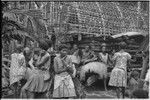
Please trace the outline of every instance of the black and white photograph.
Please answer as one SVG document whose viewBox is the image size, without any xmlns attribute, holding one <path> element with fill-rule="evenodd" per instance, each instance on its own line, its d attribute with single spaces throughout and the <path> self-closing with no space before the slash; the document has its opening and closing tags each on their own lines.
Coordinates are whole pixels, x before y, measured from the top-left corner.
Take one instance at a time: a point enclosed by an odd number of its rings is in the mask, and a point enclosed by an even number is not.
<svg viewBox="0 0 150 100">
<path fill-rule="evenodd" d="M 149 99 L 150 95 L 149 90 L 150 73 L 149 62 L 149 7 L 150 1 L 117 1 L 113 0 L 111 1 L 101 0 L 87 1 L 89 0 L 67 1 L 63 0 L 31 1 L 8 1 L 1 0 L 1 58 L 1 99 Z"/>
</svg>

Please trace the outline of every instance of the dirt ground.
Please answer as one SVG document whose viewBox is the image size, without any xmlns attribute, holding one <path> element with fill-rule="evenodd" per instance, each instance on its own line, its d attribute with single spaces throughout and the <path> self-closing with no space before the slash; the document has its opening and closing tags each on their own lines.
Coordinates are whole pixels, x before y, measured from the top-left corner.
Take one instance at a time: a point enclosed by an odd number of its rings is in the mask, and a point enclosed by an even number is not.
<svg viewBox="0 0 150 100">
<path fill-rule="evenodd" d="M 93 85 L 85 88 L 86 94 L 86 98 L 92 98 L 90 99 L 95 98 L 117 98 L 116 95 L 116 94 L 113 88 L 108 86 L 107 84 L 107 89 L 109 90 L 105 91 L 103 81 L 101 80 L 98 81 L 92 84 Z"/>
<path fill-rule="evenodd" d="M 111 98 L 109 99 L 113 98 L 117 98 L 116 95 L 116 94 L 113 88 L 108 86 L 107 84 L 107 87 L 108 91 L 105 91 L 104 89 L 104 85 L 102 80 L 100 80 L 94 83 L 90 86 L 89 87 L 85 87 L 86 98 L 88 99 L 88 98 L 92 99 L 93 97 L 93 99 L 98 98 L 103 98 L 101 99 L 105 98 L 103 99 L 107 98 L 105 99 L 109 98 L 107 99 Z M 3 98 L 13 98 L 13 96 L 11 95 L 7 95 L 7 96 Z"/>
</svg>

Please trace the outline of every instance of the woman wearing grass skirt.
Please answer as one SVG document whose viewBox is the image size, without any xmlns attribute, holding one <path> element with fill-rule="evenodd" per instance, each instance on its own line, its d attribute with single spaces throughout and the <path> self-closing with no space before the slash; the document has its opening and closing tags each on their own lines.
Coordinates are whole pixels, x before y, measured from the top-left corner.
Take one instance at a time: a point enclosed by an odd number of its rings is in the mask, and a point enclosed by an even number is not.
<svg viewBox="0 0 150 100">
<path fill-rule="evenodd" d="M 116 88 L 117 97 L 120 98 L 120 89 L 122 90 L 123 98 L 124 98 L 125 87 L 127 86 L 127 62 L 130 58 L 131 60 L 131 55 L 128 53 L 124 51 L 126 44 L 125 42 L 121 42 L 120 45 L 120 51 L 115 53 L 112 60 L 115 61 L 115 66 L 111 73 L 109 83 L 110 87 L 111 86 L 117 87 Z"/>
</svg>

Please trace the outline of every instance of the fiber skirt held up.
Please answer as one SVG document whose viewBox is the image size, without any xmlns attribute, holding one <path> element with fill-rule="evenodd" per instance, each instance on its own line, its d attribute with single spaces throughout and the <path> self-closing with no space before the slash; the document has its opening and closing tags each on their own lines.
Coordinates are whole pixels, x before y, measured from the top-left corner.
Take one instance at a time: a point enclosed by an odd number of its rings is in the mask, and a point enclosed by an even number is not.
<svg viewBox="0 0 150 100">
<path fill-rule="evenodd" d="M 71 77 L 68 73 L 64 72 L 65 73 L 57 74 L 56 73 L 54 80 L 54 84 L 53 97 L 55 98 L 70 97 L 76 97 L 76 94 L 74 84 Z"/>
<path fill-rule="evenodd" d="M 51 84 L 51 80 L 49 80 L 45 81 L 44 79 L 44 75 L 43 74 L 39 72 L 40 73 L 33 73 L 33 74 L 28 80 L 24 87 L 24 89 L 29 91 L 32 92 L 44 92 L 50 89 Z"/>
</svg>

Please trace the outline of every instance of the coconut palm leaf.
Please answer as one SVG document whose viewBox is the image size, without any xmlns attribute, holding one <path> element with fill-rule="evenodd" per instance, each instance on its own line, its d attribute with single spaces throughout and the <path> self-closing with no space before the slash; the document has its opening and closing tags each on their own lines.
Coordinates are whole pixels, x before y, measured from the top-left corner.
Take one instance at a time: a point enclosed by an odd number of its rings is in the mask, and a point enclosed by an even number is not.
<svg viewBox="0 0 150 100">
<path fill-rule="evenodd" d="M 3 18 L 6 18 L 13 21 L 16 21 L 16 17 L 14 13 L 7 12 L 3 12 Z"/>
<path fill-rule="evenodd" d="M 40 21 L 38 17 L 37 19 L 37 16 L 32 13 L 36 11 L 29 11 L 25 13 L 21 13 L 24 11 L 19 12 L 15 12 L 15 9 L 14 12 L 8 13 L 10 12 L 5 12 L 3 16 L 4 20 L 3 18 L 3 24 L 2 22 L 3 29 L 2 34 L 9 33 L 9 34 L 13 32 L 9 32 L 11 31 L 15 31 L 12 29 L 6 29 L 8 28 L 7 26 L 9 25 L 16 28 L 17 30 L 21 30 L 25 32 L 19 32 L 24 34 L 21 34 L 22 37 L 22 35 L 30 38 L 38 37 L 34 35 L 37 35 L 34 33 L 37 33 L 35 32 L 39 33 L 38 35 L 39 37 L 42 32 L 43 34 L 43 30 L 45 34 L 46 30 L 45 32 L 45 25 L 41 22 Z M 32 19 L 30 19 L 27 20 L 27 25 L 28 26 L 24 27 L 21 25 L 15 20 L 13 19 L 16 19 L 14 15 L 16 13 L 23 14 L 23 15 L 32 17 Z M 32 34 L 27 34 L 27 33 L 31 33 Z M 31 20 L 33 21 L 31 22 L 30 20 Z M 33 27 L 28 27 L 31 26 Z M 35 26 L 35 30 L 34 28 Z M 16 31 L 15 33 L 17 33 Z M 34 39 L 36 40 L 38 39 Z M 29 25 L 30 24 L 32 25 Z"/>
<path fill-rule="evenodd" d="M 19 30 L 14 30 L 13 33 L 15 35 L 19 35 L 20 37 L 24 36 L 22 37 L 27 37 L 31 39 L 31 40 L 35 40 L 35 38 L 29 35 L 27 32 Z"/>
<path fill-rule="evenodd" d="M 26 37 L 32 40 L 37 40 L 32 34 L 32 36 L 28 34 L 29 33 L 25 31 L 27 30 L 16 22 L 8 19 L 6 18 L 5 17 L 2 21 L 2 38 L 5 40 L 9 40 L 10 38 L 18 40 L 19 39 L 20 40 L 24 38 L 22 37 Z"/>
<path fill-rule="evenodd" d="M 4 32 L 8 30 L 8 27 L 9 25 L 16 28 L 17 30 L 21 30 L 25 29 L 16 22 L 12 20 L 6 19 L 8 18 L 3 18 L 2 21 L 2 33 L 6 33 Z"/>
</svg>

